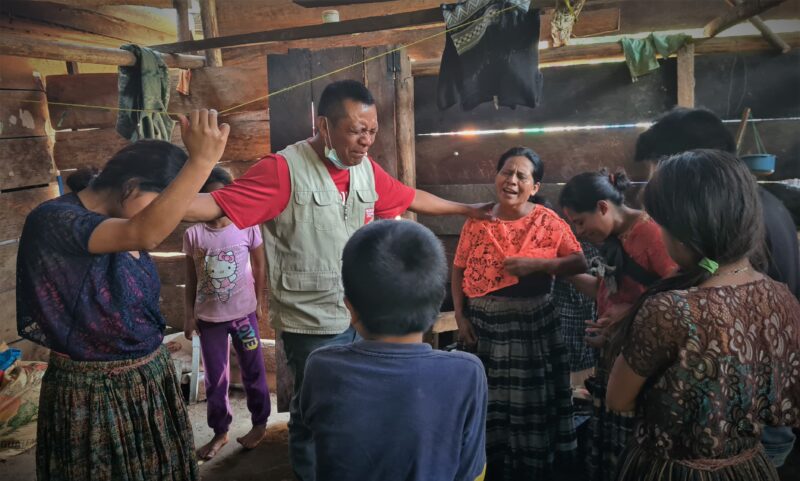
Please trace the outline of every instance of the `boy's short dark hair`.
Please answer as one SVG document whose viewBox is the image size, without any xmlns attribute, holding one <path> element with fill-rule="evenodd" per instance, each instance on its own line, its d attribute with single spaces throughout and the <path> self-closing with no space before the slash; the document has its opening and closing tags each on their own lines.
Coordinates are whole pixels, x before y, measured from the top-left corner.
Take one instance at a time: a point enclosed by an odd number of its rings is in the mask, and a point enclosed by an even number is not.
<svg viewBox="0 0 800 481">
<path fill-rule="evenodd" d="M 666 157 L 694 149 L 711 149 L 720 150 L 731 153 L 735 153 L 736 147 L 732 133 L 727 129 L 719 117 L 709 110 L 675 107 L 657 119 L 655 123 L 639 136 L 636 143 L 635 160 L 657 162 Z"/>
<path fill-rule="evenodd" d="M 334 123 L 344 116 L 345 112 L 343 106 L 344 101 L 349 99 L 370 106 L 376 103 L 369 89 L 361 82 L 354 80 L 342 80 L 327 85 L 321 94 L 318 106 L 318 115 L 327 117 L 330 121 Z"/>
<path fill-rule="evenodd" d="M 436 319 L 445 294 L 447 275 L 447 267 L 442 244 L 428 228 L 409 221 L 382 220 L 374 222 L 359 229 L 348 241 L 343 252 L 342 276 L 345 295 L 358 315 L 365 330 L 374 335 L 403 335 L 427 331 Z"/>
</svg>

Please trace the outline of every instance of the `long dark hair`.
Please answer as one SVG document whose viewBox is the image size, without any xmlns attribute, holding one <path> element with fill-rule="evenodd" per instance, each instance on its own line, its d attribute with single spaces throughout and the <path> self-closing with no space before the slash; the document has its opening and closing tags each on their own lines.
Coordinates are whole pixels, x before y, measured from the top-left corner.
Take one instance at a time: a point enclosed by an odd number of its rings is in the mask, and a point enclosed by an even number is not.
<svg viewBox="0 0 800 481">
<path fill-rule="evenodd" d="M 533 168 L 532 172 L 534 183 L 540 183 L 544 175 L 544 164 L 538 154 L 531 149 L 523 146 L 513 147 L 502 154 L 497 162 L 496 172 L 499 173 L 509 158 L 518 156 L 525 157 L 531 162 Z M 529 197 L 529 202 L 544 205 L 549 207 L 549 202 L 538 193 Z"/>
<path fill-rule="evenodd" d="M 615 205 L 622 206 L 625 200 L 624 193 L 630 187 L 631 183 L 623 169 L 619 169 L 612 175 L 606 168 L 595 172 L 584 172 L 573 177 L 566 183 L 559 196 L 559 203 L 562 208 L 568 208 L 579 213 L 596 211 L 598 201 L 604 200 L 609 201 Z"/>
<path fill-rule="evenodd" d="M 697 260 L 708 258 L 722 265 L 750 257 L 764 246 L 764 231 L 761 205 L 756 183 L 744 163 L 739 161 L 733 154 L 717 150 L 700 149 L 681 153 L 665 159 L 645 188 L 644 195 L 645 209 L 654 220 L 674 238 L 690 249 Z M 610 340 L 609 361 L 620 351 L 622 344 L 628 340 L 633 321 L 637 313 L 647 299 L 660 292 L 687 289 L 698 285 L 709 279 L 711 273 L 696 263 L 672 277 L 665 278 L 653 285 L 641 296 L 628 315 L 613 333 Z"/>
<path fill-rule="evenodd" d="M 142 191 L 160 193 L 174 180 L 188 158 L 187 153 L 175 145 L 162 140 L 140 140 L 119 150 L 106 164 L 102 170 L 98 172 L 96 168 L 81 168 L 67 179 L 68 187 L 74 192 L 78 192 L 88 187 L 96 191 L 109 190 L 119 191 L 124 199 L 136 186 Z"/>
</svg>

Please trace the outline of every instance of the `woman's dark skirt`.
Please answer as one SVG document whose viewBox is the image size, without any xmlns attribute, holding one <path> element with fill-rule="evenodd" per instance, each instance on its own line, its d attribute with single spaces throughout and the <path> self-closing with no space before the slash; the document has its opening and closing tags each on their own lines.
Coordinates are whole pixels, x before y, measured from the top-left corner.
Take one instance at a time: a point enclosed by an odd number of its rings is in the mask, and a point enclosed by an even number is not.
<svg viewBox="0 0 800 481">
<path fill-rule="evenodd" d="M 602 355 L 600 364 L 596 370 L 596 376 L 587 381 L 592 397 L 593 413 L 589 423 L 590 436 L 589 445 L 589 456 L 587 460 L 587 467 L 590 481 L 614 481 L 617 477 L 620 460 L 628 444 L 632 440 L 637 421 L 636 411 L 622 412 L 609 411 L 606 406 L 605 401 L 608 379 L 608 370 L 602 366 Z"/>
<path fill-rule="evenodd" d="M 176 374 L 167 349 L 163 346 L 151 354 L 140 359 L 105 362 L 77 362 L 53 353 L 43 379 L 40 401 L 37 440 L 37 477 L 39 481 L 111 481 L 199 480 L 191 426 Z"/>
<path fill-rule="evenodd" d="M 465 314 L 471 322 L 478 338 L 476 353 L 485 366 L 489 385 L 487 423 L 487 480 L 503 480 L 555 479 L 559 464 L 573 462 L 577 444 L 573 421 L 573 412 L 568 351 L 562 339 L 557 314 L 548 296 L 533 298 L 504 298 L 488 296 L 469 300 Z"/>
</svg>

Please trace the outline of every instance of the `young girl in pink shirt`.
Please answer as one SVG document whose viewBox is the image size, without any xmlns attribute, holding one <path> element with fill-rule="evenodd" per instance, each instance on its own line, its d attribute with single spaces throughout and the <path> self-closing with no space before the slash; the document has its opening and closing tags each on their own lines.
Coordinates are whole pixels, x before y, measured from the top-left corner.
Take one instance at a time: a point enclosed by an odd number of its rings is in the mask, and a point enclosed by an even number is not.
<svg viewBox="0 0 800 481">
<path fill-rule="evenodd" d="M 186 230 L 182 248 L 187 257 L 186 314 L 184 329 L 187 338 L 191 338 L 193 331 L 199 335 L 205 372 L 205 384 L 208 408 L 207 421 L 215 434 L 211 441 L 197 450 L 199 459 L 211 459 L 228 441 L 227 433 L 232 420 L 232 413 L 228 396 L 229 378 L 230 336 L 239 361 L 253 427 L 249 433 L 236 440 L 246 448 L 253 449 L 263 439 L 271 407 L 257 321 L 264 317 L 262 300 L 265 284 L 265 258 L 260 231 L 257 226 L 239 230 L 226 216 L 211 222 L 197 224 Z M 227 172 L 217 167 L 212 172 L 202 191 L 211 192 L 231 183 L 233 178 Z"/>
</svg>

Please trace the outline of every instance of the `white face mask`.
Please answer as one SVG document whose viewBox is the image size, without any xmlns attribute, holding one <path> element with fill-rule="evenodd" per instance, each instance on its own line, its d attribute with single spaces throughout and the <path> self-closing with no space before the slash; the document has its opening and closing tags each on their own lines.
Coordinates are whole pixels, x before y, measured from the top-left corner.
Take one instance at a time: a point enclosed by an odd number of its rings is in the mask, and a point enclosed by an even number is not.
<svg viewBox="0 0 800 481">
<path fill-rule="evenodd" d="M 326 157 L 337 169 L 342 170 L 346 170 L 350 169 L 355 166 L 345 164 L 340 160 L 336 151 L 332 146 L 332 142 L 330 140 L 329 132 L 330 128 L 330 124 L 327 117 L 325 117 L 325 120 L 328 134 L 324 151 Z M 332 147 L 327 147 L 329 143 Z M 366 155 L 363 160 L 367 160 Z"/>
</svg>

